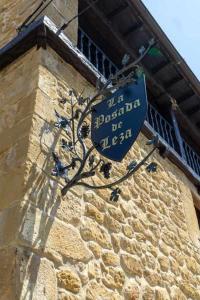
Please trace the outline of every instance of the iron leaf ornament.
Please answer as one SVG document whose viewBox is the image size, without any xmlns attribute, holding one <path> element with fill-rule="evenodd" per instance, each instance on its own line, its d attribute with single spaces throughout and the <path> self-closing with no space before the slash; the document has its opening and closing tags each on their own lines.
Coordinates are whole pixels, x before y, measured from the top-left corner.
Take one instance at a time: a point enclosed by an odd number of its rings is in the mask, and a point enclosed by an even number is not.
<svg viewBox="0 0 200 300">
<path fill-rule="evenodd" d="M 146 171 L 150 173 L 157 171 L 157 164 L 152 162 L 147 165 L 147 161 L 159 146 L 159 140 L 158 135 L 146 143 L 150 148 L 149 153 L 140 161 L 133 160 L 126 167 L 124 175 L 118 178 L 112 176 L 112 172 L 115 167 L 111 162 L 106 159 L 102 159 L 102 155 L 97 155 L 97 152 L 101 153 L 102 149 L 102 141 L 91 141 L 94 123 L 91 127 L 89 123 L 91 113 L 95 113 L 96 105 L 107 99 L 109 105 L 108 109 L 112 108 L 116 105 L 116 109 L 112 110 L 113 118 L 123 112 L 123 107 L 120 103 L 116 104 L 114 98 L 115 92 L 125 88 L 127 91 L 127 96 L 125 104 L 128 112 L 132 109 L 136 109 L 140 106 L 139 99 L 142 94 L 131 94 L 130 86 L 137 90 L 136 86 L 143 84 L 144 76 L 142 69 L 138 65 L 147 54 L 154 44 L 154 42 L 151 38 L 147 46 L 141 46 L 139 49 L 139 56 L 134 62 L 130 62 L 130 55 L 125 54 L 122 59 L 122 69 L 118 71 L 115 75 L 111 74 L 108 80 L 99 77 L 94 95 L 90 97 L 84 97 L 82 92 L 80 96 L 74 89 L 70 90 L 67 98 L 62 100 L 62 105 L 71 105 L 70 110 L 71 116 L 67 117 L 61 115 L 55 110 L 55 120 L 54 125 L 66 134 L 65 139 L 62 135 L 59 142 L 63 155 L 68 155 L 68 164 L 63 162 L 64 158 L 59 157 L 58 153 L 52 152 L 52 157 L 54 165 L 51 172 L 51 176 L 64 180 L 65 184 L 61 191 L 64 197 L 70 188 L 81 186 L 91 190 L 110 189 L 110 201 L 117 202 L 122 191 L 118 186 L 139 170 L 143 166 L 147 166 Z M 119 122 L 110 123 L 114 132 L 119 132 L 118 136 L 114 136 L 112 141 L 114 145 L 122 143 L 124 138 L 128 138 L 131 134 L 129 128 L 133 127 L 134 117 L 129 121 L 127 127 Z M 122 156 L 116 157 L 115 161 L 121 161 L 134 142 L 130 139 Z M 95 185 L 95 176 L 102 176 L 103 182 L 108 181 L 101 185 Z M 142 121 L 135 136 L 136 138 L 142 125 Z M 145 118 L 146 106 L 142 117 Z M 121 98 L 118 92 L 117 92 L 119 102 Z M 109 116 L 105 122 L 110 122 Z M 125 133 L 120 132 L 125 127 Z M 138 114 L 140 113 L 138 108 Z"/>
</svg>

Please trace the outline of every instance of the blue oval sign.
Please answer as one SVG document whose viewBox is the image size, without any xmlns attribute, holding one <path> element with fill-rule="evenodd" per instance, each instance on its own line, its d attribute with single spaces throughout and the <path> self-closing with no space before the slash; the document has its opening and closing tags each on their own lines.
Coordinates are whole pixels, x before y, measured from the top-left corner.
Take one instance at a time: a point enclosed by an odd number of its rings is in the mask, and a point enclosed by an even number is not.
<svg viewBox="0 0 200 300">
<path fill-rule="evenodd" d="M 92 111 L 91 130 L 91 139 L 96 148 L 99 153 L 109 159 L 116 161 L 121 161 L 125 156 L 135 141 L 142 127 L 146 117 L 147 111 L 147 100 L 145 80 L 144 75 L 136 82 L 119 89 L 109 97 L 93 107 Z"/>
</svg>

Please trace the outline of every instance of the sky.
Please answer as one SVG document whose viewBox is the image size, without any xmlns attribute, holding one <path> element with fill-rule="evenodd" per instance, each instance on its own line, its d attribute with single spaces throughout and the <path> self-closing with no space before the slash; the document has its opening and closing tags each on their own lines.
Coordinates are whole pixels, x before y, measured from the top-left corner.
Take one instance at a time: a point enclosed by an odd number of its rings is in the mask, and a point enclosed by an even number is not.
<svg viewBox="0 0 200 300">
<path fill-rule="evenodd" d="M 143 0 L 143 2 L 147 8 L 156 20 L 165 33 L 178 51 L 185 60 L 200 81 L 200 0 Z"/>
</svg>

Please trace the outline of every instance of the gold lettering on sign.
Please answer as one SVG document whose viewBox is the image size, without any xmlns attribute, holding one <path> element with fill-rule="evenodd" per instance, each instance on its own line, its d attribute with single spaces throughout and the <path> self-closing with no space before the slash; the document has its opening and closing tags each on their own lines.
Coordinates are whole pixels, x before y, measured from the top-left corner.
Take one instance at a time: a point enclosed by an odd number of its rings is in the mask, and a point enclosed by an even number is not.
<svg viewBox="0 0 200 300">
<path fill-rule="evenodd" d="M 118 138 L 117 136 L 116 136 L 112 138 L 112 145 L 115 146 L 117 144 Z"/>
<path fill-rule="evenodd" d="M 119 140 L 121 145 L 122 144 L 124 140 L 125 136 L 124 138 L 124 133 L 121 133 L 119 136 Z"/>
<path fill-rule="evenodd" d="M 109 108 L 111 108 L 115 106 L 116 105 L 115 100 L 115 98 L 112 98 L 107 101 L 108 107 Z"/>
<path fill-rule="evenodd" d="M 104 115 L 103 114 L 101 115 L 95 119 L 95 128 L 99 129 L 98 128 L 104 123 Z"/>
<path fill-rule="evenodd" d="M 100 143 L 102 148 L 102 152 L 103 151 L 110 148 L 111 146 L 109 144 L 109 137 L 105 137 L 107 138 L 102 139 Z"/>
<path fill-rule="evenodd" d="M 107 124 L 121 116 L 132 111 L 132 110 L 136 109 L 141 106 L 141 104 L 140 99 L 137 99 L 131 102 L 126 102 L 124 106 L 116 110 L 110 114 L 106 115 L 101 114 L 101 115 L 95 118 L 95 128 L 98 129 L 105 123 Z M 114 102 L 112 101 L 116 100 L 113 98 L 109 100 L 108 100 L 110 107 L 115 106 Z M 120 96 L 118 99 L 120 98 L 121 99 L 117 101 L 123 101 L 122 98 L 124 96 Z"/>
<path fill-rule="evenodd" d="M 128 112 L 132 111 L 133 107 L 133 103 L 131 102 L 129 103 L 125 103 L 126 108 L 126 112 Z"/>
<path fill-rule="evenodd" d="M 134 108 L 136 108 L 140 106 L 141 105 L 140 100 L 141 99 L 138 99 L 133 102 L 134 104 Z"/>
<path fill-rule="evenodd" d="M 119 109 L 118 116 L 120 116 L 124 114 L 124 107 L 123 107 Z"/>
<path fill-rule="evenodd" d="M 118 103 L 120 103 L 124 101 L 124 96 L 122 95 L 121 94 L 118 98 Z"/>
<path fill-rule="evenodd" d="M 115 110 L 112 114 L 111 116 L 113 117 L 111 117 L 113 121 L 115 119 L 118 117 L 117 112 L 117 110 Z"/>
<path fill-rule="evenodd" d="M 111 120 L 111 116 L 109 115 L 108 114 L 105 118 L 105 123 L 109 123 Z"/>
<path fill-rule="evenodd" d="M 112 146 L 116 146 L 118 144 L 123 144 L 123 142 L 131 138 L 132 136 L 132 131 L 133 130 L 129 129 L 124 132 L 120 133 L 119 136 L 115 136 L 112 138 L 109 137 L 109 136 L 101 140 L 100 143 L 102 148 L 102 152 L 103 151 L 110 148 Z"/>
<path fill-rule="evenodd" d="M 129 129 L 126 131 L 125 138 L 126 139 L 127 139 L 131 137 L 132 137 L 132 133 L 131 129 Z"/>
<path fill-rule="evenodd" d="M 124 122 L 120 122 L 117 124 L 112 124 L 112 132 L 116 131 L 116 130 L 121 128 L 123 123 Z"/>
</svg>

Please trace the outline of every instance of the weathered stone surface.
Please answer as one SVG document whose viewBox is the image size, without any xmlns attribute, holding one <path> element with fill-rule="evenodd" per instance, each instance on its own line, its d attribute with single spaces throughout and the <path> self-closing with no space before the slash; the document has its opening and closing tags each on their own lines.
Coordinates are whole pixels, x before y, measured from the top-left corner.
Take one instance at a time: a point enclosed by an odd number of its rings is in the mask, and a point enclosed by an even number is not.
<svg viewBox="0 0 200 300">
<path fill-rule="evenodd" d="M 77 293 L 80 291 L 81 286 L 81 282 L 79 278 L 76 274 L 76 273 L 71 270 L 62 270 L 57 273 L 58 282 L 59 286 L 63 287 L 63 288 L 72 292 Z"/>
<path fill-rule="evenodd" d="M 125 280 L 125 275 L 123 271 L 121 269 L 117 268 L 109 267 L 106 273 L 105 272 L 103 279 L 102 277 L 102 282 L 103 282 L 105 286 L 111 289 L 117 289 L 121 290 L 123 287 Z"/>
<path fill-rule="evenodd" d="M 72 193 L 69 193 L 64 201 L 61 200 L 61 202 L 57 211 L 57 217 L 63 221 L 70 224 L 77 225 L 80 223 L 82 214 L 82 208 L 81 201 L 76 198 Z"/>
<path fill-rule="evenodd" d="M 119 265 L 119 256 L 111 252 L 104 252 L 102 255 L 102 259 L 104 263 L 104 264 L 112 266 L 116 266 Z"/>
<path fill-rule="evenodd" d="M 171 299 L 174 300 L 187 300 L 186 296 L 184 295 L 178 287 L 172 287 L 171 290 Z"/>
<path fill-rule="evenodd" d="M 130 202 L 122 202 L 120 205 L 121 208 L 123 213 L 125 216 L 126 217 L 131 217 L 133 212 L 135 212 L 136 209 L 135 208 L 132 202 L 133 201 L 128 201 Z"/>
<path fill-rule="evenodd" d="M 53 263 L 45 258 L 41 258 L 40 256 L 34 254 L 23 248 L 19 248 L 17 252 L 17 256 L 16 265 L 17 266 L 16 275 L 20 274 L 19 278 L 20 282 L 17 286 L 18 289 L 17 294 L 18 295 L 17 299 L 25 299 L 30 298 L 34 300 L 41 299 L 55 299 L 57 296 L 57 285 L 56 274 Z"/>
<path fill-rule="evenodd" d="M 189 257 L 187 258 L 186 259 L 186 263 L 187 267 L 193 274 L 197 274 L 200 275 L 200 267 L 197 263 L 195 259 L 193 257 Z"/>
<path fill-rule="evenodd" d="M 132 238 L 133 236 L 133 231 L 132 227 L 128 225 L 124 225 L 122 229 L 125 236 L 129 238 Z"/>
<path fill-rule="evenodd" d="M 104 223 L 105 227 L 112 231 L 116 233 L 119 233 L 121 230 L 121 224 L 116 220 L 110 216 L 109 215 L 105 215 Z"/>
<path fill-rule="evenodd" d="M 131 254 L 141 255 L 141 248 L 138 242 L 134 240 L 132 240 L 125 238 L 121 238 L 121 240 L 120 245 L 123 250 Z"/>
<path fill-rule="evenodd" d="M 104 248 L 110 249 L 111 247 L 111 243 L 109 234 L 108 234 L 104 228 L 99 226 L 95 221 L 91 220 L 86 220 L 86 221 L 81 227 L 80 231 L 82 236 L 84 240 L 89 241 L 94 241 L 98 243 Z"/>
<path fill-rule="evenodd" d="M 91 261 L 90 260 L 88 267 L 88 275 L 90 279 L 94 279 L 94 278 L 98 281 L 101 277 L 101 269 L 100 264 L 99 262 Z"/>
<path fill-rule="evenodd" d="M 129 223 L 132 228 L 134 232 L 138 232 L 143 233 L 145 232 L 145 229 L 141 221 L 137 219 L 135 220 L 136 219 L 131 219 L 130 218 Z"/>
<path fill-rule="evenodd" d="M 162 286 L 163 284 L 163 282 L 161 277 L 156 271 L 152 271 L 146 270 L 144 272 L 144 276 L 147 282 L 152 286 Z"/>
<path fill-rule="evenodd" d="M 34 247 L 44 251 L 46 253 L 57 259 L 59 256 L 65 259 L 72 259 L 76 261 L 82 261 L 86 262 L 90 259 L 92 255 L 87 248 L 76 229 L 70 225 L 65 224 L 52 218 L 36 209 L 31 206 L 27 211 L 24 218 L 21 231 L 19 237 L 20 243 L 26 244 L 30 247 Z"/>
<path fill-rule="evenodd" d="M 158 259 L 160 266 L 161 270 L 165 272 L 167 272 L 169 268 L 169 260 L 165 257 L 164 256 L 160 256 Z"/>
<path fill-rule="evenodd" d="M 90 204 L 87 204 L 86 207 L 86 213 L 85 211 L 86 216 L 90 217 L 97 221 L 99 224 L 103 224 L 104 220 L 104 214 L 99 211 L 98 210 L 96 207 Z"/>
<path fill-rule="evenodd" d="M 191 298 L 195 300 L 199 300 L 200 299 L 200 295 L 198 289 L 197 291 L 196 287 L 192 286 L 190 282 L 186 281 L 183 281 L 182 283 L 181 281 L 180 288 L 187 298 Z"/>
<path fill-rule="evenodd" d="M 0 262 L 1 260 L 0 267 L 0 289 L 1 293 L 0 294 L 0 299 L 9 299 L 14 300 L 15 298 L 17 286 L 16 287 L 17 283 L 15 278 L 16 274 L 16 268 L 15 264 L 16 254 L 17 249 L 15 248 L 6 248 L 0 250 Z"/>
<path fill-rule="evenodd" d="M 150 269 L 155 269 L 156 267 L 156 262 L 157 262 L 154 256 L 149 253 L 146 253 L 146 256 L 141 260 L 145 262 L 143 264 Z"/>
<path fill-rule="evenodd" d="M 153 289 L 147 286 L 143 289 L 143 294 L 142 299 L 147 300 L 154 300 L 155 298 L 155 294 Z"/>
<path fill-rule="evenodd" d="M 86 292 L 86 300 L 102 299 L 111 300 L 119 300 L 119 295 L 115 292 L 111 291 L 107 289 L 102 285 L 95 282 L 96 281 L 91 281 L 88 285 Z"/>
<path fill-rule="evenodd" d="M 97 243 L 93 242 L 89 242 L 88 245 L 89 248 L 93 253 L 96 258 L 100 258 L 102 254 L 102 249 Z"/>
<path fill-rule="evenodd" d="M 170 252 L 171 249 L 170 249 L 168 245 L 163 242 L 162 241 L 159 245 L 160 249 L 163 253 L 164 254 L 167 256 L 169 256 Z"/>
<path fill-rule="evenodd" d="M 184 262 L 184 257 L 181 253 L 176 251 L 174 249 L 170 251 L 170 255 L 178 262 L 180 266 L 183 266 L 185 261 Z"/>
<path fill-rule="evenodd" d="M 120 237 L 116 234 L 112 234 L 111 237 L 112 245 L 115 252 L 119 252 L 120 248 Z"/>
<path fill-rule="evenodd" d="M 128 255 L 121 254 L 122 265 L 125 271 L 126 272 L 131 275 L 143 276 L 142 275 L 143 267 L 141 263 L 140 264 L 140 260 L 135 258 L 135 257 Z"/>
<path fill-rule="evenodd" d="M 92 192 L 86 192 L 88 193 L 84 194 L 84 199 L 85 201 L 90 203 L 95 206 L 95 207 L 101 211 L 105 211 L 106 204 L 105 201 Z"/>
<path fill-rule="evenodd" d="M 168 293 L 166 289 L 157 288 L 156 291 L 155 295 L 155 299 L 160 300 L 170 300 L 169 294 Z"/>
<path fill-rule="evenodd" d="M 108 211 L 111 216 L 118 221 L 122 223 L 124 223 L 125 219 L 124 220 L 124 216 L 121 210 L 118 208 L 111 206 L 113 207 L 108 207 Z"/>
<path fill-rule="evenodd" d="M 157 247 L 150 244 L 148 245 L 147 246 L 147 250 L 155 257 L 157 257 L 159 252 Z"/>
<path fill-rule="evenodd" d="M 88 283 L 89 279 L 88 274 L 88 270 L 87 265 L 81 262 L 77 263 L 75 267 L 76 267 L 77 275 L 78 273 L 80 280 L 81 278 L 82 285 L 84 286 Z"/>
<path fill-rule="evenodd" d="M 134 283 L 136 282 L 129 281 L 125 286 L 123 290 L 124 298 L 126 300 L 139 300 L 140 294 L 139 287 Z"/>
<path fill-rule="evenodd" d="M 80 300 L 80 298 L 72 294 L 71 295 L 67 293 L 62 291 L 63 292 L 60 292 L 58 296 L 58 300 Z"/>
<path fill-rule="evenodd" d="M 172 272 L 176 275 L 179 275 L 180 271 L 178 263 L 177 263 L 173 258 L 170 262 Z"/>
</svg>

